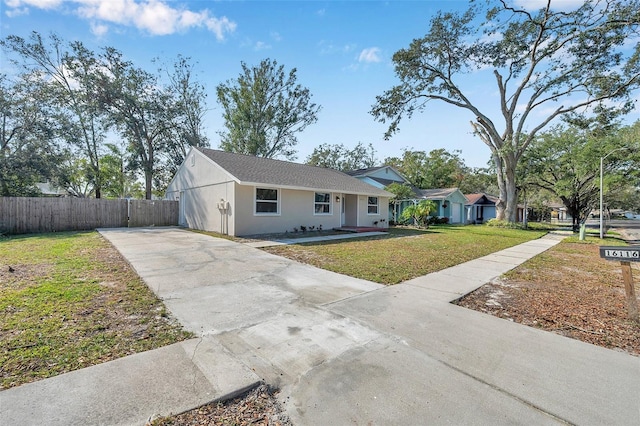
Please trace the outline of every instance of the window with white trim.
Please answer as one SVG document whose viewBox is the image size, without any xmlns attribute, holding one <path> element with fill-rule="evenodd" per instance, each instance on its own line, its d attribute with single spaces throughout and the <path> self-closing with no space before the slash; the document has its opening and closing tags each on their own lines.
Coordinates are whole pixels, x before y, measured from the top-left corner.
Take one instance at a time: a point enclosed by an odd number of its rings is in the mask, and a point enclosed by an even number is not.
<svg viewBox="0 0 640 426">
<path fill-rule="evenodd" d="M 279 214 L 279 192 L 277 189 L 265 188 L 255 188 L 255 207 L 254 211 L 256 215 L 267 214 Z"/>
<path fill-rule="evenodd" d="M 368 214 L 378 214 L 379 210 L 378 197 L 370 197 L 372 196 L 368 197 L 368 203 L 367 208 Z"/>
<path fill-rule="evenodd" d="M 314 214 L 319 215 L 327 214 L 331 214 L 331 193 L 323 193 L 315 192 L 314 209 Z"/>
</svg>

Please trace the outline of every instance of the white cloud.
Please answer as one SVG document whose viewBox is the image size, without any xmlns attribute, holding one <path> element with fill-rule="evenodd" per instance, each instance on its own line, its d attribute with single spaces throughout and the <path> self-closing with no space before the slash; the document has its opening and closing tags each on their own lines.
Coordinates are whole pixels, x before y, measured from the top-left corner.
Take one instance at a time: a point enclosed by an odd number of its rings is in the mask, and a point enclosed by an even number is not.
<svg viewBox="0 0 640 426">
<path fill-rule="evenodd" d="M 23 15 L 28 15 L 30 10 L 26 7 L 22 8 L 17 8 L 11 9 L 6 11 L 6 15 L 10 18 L 11 18 Z"/>
<path fill-rule="evenodd" d="M 279 41 L 278 42 L 282 40 L 282 36 L 277 32 L 273 31 L 270 34 L 271 38 L 275 41 Z"/>
<path fill-rule="evenodd" d="M 254 46 L 254 50 L 258 51 L 271 49 L 272 46 L 264 42 L 260 41 L 258 41 Z"/>
<path fill-rule="evenodd" d="M 52 9 L 57 7 L 62 4 L 63 0 L 5 0 L 5 4 L 6 4 L 8 8 L 20 8 L 21 6 L 30 7 L 28 6 L 35 7 L 41 9 Z"/>
<path fill-rule="evenodd" d="M 376 63 L 382 60 L 380 56 L 381 52 L 379 48 L 375 47 L 370 47 L 372 48 L 367 48 L 361 51 L 358 58 L 358 62 L 371 63 Z"/>
<path fill-rule="evenodd" d="M 91 32 L 98 37 L 102 37 L 103 36 L 107 33 L 109 29 L 108 25 L 93 22 L 90 24 L 91 28 Z"/>
<path fill-rule="evenodd" d="M 351 52 L 355 50 L 357 46 L 355 44 L 335 45 L 333 43 L 325 41 L 326 40 L 322 40 L 317 44 L 320 49 L 320 55 L 327 55 L 341 53 L 347 53 Z"/>
<path fill-rule="evenodd" d="M 547 7 L 547 0 L 514 0 L 515 6 L 529 11 L 534 11 Z M 564 11 L 568 11 L 573 10 L 578 8 L 584 4 L 584 0 L 563 0 L 558 2 L 553 2 L 551 5 L 551 9 L 555 10 Z"/>
<path fill-rule="evenodd" d="M 166 35 L 184 31 L 194 28 L 203 27 L 215 34 L 217 40 L 224 40 L 225 36 L 236 30 L 236 23 L 225 17 L 216 17 L 211 15 L 208 9 L 193 11 L 182 8 L 178 9 L 173 7 L 167 0 L 69 0 L 64 4 L 73 10 L 80 17 L 91 21 L 92 31 L 104 31 L 106 25 L 110 23 L 125 26 L 132 26 L 153 35 Z M 25 12 L 24 8 L 31 7 L 42 9 L 53 10 L 62 7 L 63 0 L 4 0 L 9 9 L 6 14 L 11 17 L 10 13 Z"/>
<path fill-rule="evenodd" d="M 234 32 L 237 26 L 235 22 L 231 21 L 226 17 L 219 18 L 211 17 L 205 23 L 206 27 L 211 31 L 215 33 L 218 40 L 223 40 L 226 33 Z"/>
</svg>

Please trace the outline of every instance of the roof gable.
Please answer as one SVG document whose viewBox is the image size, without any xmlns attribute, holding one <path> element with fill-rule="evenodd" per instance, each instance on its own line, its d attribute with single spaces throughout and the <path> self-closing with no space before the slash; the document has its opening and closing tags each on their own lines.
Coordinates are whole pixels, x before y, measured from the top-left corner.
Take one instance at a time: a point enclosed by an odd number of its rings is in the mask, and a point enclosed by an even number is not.
<svg viewBox="0 0 640 426">
<path fill-rule="evenodd" d="M 452 202 L 462 202 L 467 203 L 468 201 L 464 194 L 457 188 L 439 188 L 435 189 L 422 189 L 417 192 L 420 198 L 431 200 L 448 200 Z"/>
<path fill-rule="evenodd" d="M 279 160 L 227 152 L 205 148 L 193 147 L 231 175 L 238 184 L 245 185 L 260 185 L 296 189 L 303 189 L 332 192 L 338 192 L 377 196 L 390 197 L 392 194 L 339 171 L 335 170 Z"/>
<path fill-rule="evenodd" d="M 350 171 L 344 172 L 350 176 L 359 177 L 368 177 L 376 180 L 380 179 L 390 181 L 390 182 L 407 183 L 407 181 L 397 170 L 390 166 L 378 166 L 369 168 Z"/>
<path fill-rule="evenodd" d="M 487 205 L 494 205 L 498 202 L 498 198 L 493 196 L 482 193 L 476 193 L 474 194 L 465 194 L 466 198 L 470 201 L 466 205 L 480 204 Z"/>
</svg>

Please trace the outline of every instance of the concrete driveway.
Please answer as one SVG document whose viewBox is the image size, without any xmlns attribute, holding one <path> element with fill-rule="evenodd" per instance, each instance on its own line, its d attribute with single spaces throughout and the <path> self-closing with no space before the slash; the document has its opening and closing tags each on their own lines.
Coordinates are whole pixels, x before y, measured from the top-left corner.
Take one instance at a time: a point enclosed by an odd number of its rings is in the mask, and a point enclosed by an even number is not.
<svg viewBox="0 0 640 426">
<path fill-rule="evenodd" d="M 386 287 L 293 262 L 244 245 L 176 228 L 101 230 L 102 234 L 114 244 L 183 325 L 206 341 L 216 342 L 267 382 L 281 388 L 280 397 L 295 425 L 359 424 L 640 424 L 640 360 L 636 357 L 551 334 L 452 305 L 448 302 L 559 242 L 555 237 L 534 241 L 446 270 L 398 285 Z"/>
</svg>

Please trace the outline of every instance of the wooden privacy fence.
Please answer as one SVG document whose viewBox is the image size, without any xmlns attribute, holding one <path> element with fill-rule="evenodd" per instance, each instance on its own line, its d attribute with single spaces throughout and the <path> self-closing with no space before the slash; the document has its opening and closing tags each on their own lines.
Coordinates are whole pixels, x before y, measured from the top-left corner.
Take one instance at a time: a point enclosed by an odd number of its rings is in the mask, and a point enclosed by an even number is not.
<svg viewBox="0 0 640 426">
<path fill-rule="evenodd" d="M 178 224 L 178 202 L 162 200 L 140 200 L 69 198 L 16 197 L 0 197 L 0 233 L 9 234 L 38 233 L 43 232 L 89 230 L 97 228 L 159 226 L 172 226 Z"/>
</svg>

